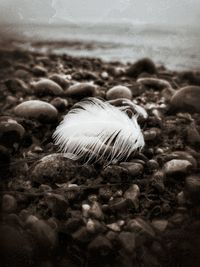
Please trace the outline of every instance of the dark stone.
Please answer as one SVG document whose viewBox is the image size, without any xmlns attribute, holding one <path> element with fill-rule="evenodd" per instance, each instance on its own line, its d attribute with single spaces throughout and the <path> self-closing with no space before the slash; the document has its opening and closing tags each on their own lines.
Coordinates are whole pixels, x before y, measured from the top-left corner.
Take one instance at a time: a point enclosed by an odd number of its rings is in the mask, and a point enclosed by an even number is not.
<svg viewBox="0 0 200 267">
<path fill-rule="evenodd" d="M 142 73 L 156 74 L 155 73 L 157 72 L 156 67 L 154 63 L 151 59 L 147 58 L 144 58 L 137 61 L 126 70 L 126 74 L 130 77 L 136 77 Z"/>
</svg>

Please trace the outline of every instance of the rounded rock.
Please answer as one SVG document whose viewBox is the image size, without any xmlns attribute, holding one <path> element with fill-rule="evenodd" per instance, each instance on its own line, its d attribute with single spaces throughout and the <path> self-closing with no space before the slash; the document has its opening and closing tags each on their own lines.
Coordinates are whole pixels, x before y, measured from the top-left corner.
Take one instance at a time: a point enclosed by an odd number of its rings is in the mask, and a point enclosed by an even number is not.
<svg viewBox="0 0 200 267">
<path fill-rule="evenodd" d="M 16 207 L 17 207 L 17 203 L 15 198 L 11 195 L 5 194 L 4 196 L 3 194 L 2 203 L 2 210 L 5 212 L 10 213 L 14 211 L 15 211 Z"/>
<path fill-rule="evenodd" d="M 28 87 L 24 81 L 20 79 L 16 78 L 11 78 L 13 79 L 6 80 L 5 83 L 8 89 L 13 93 L 23 92 L 23 93 L 25 92 L 26 94 L 29 90 Z"/>
<path fill-rule="evenodd" d="M 151 78 L 151 77 L 149 78 L 140 78 L 136 81 L 139 83 L 148 87 L 158 89 L 156 90 L 161 90 L 165 88 L 171 88 L 171 86 L 169 82 L 165 80 L 156 78 Z"/>
<path fill-rule="evenodd" d="M 11 146 L 15 143 L 17 143 L 23 138 L 25 131 L 24 127 L 15 120 L 11 118 L 7 117 L 0 117 L 0 143 L 7 146 Z"/>
<path fill-rule="evenodd" d="M 157 72 L 155 64 L 151 59 L 147 58 L 144 58 L 137 61 L 129 67 L 126 71 L 127 76 L 132 77 L 137 77 L 139 74 L 144 73 L 155 74 Z"/>
<path fill-rule="evenodd" d="M 118 85 L 113 87 L 107 91 L 106 96 L 107 100 L 112 100 L 120 98 L 125 98 L 131 100 L 132 98 L 132 94 L 131 90 L 127 87 L 126 86 Z"/>
<path fill-rule="evenodd" d="M 32 85 L 34 91 L 36 95 L 41 96 L 49 95 L 58 96 L 63 94 L 63 89 L 55 82 L 49 79 L 44 78 L 36 82 L 33 82 Z"/>
<path fill-rule="evenodd" d="M 143 165 L 141 163 L 133 162 L 122 162 L 121 164 L 120 162 L 120 167 L 121 167 L 127 170 L 129 175 L 131 175 L 131 177 L 134 177 L 139 176 L 143 173 L 144 169 Z"/>
<path fill-rule="evenodd" d="M 57 110 L 62 112 L 65 111 L 68 106 L 68 102 L 67 99 L 62 98 L 58 97 L 57 97 L 51 101 L 51 103 Z"/>
<path fill-rule="evenodd" d="M 55 107 L 48 103 L 43 101 L 37 100 L 28 100 L 30 101 L 26 101 L 18 105 L 14 110 L 16 115 L 22 117 L 30 119 L 36 119 L 40 121 L 45 122 L 55 121 L 57 117 L 58 113 Z"/>
<path fill-rule="evenodd" d="M 200 104 L 199 106 L 200 100 L 200 87 L 198 86 L 187 86 L 178 90 L 173 96 L 171 100 L 170 106 L 170 110 L 173 111 L 182 111 L 186 112 L 187 111 L 192 113 L 195 112 L 200 113 Z"/>
<path fill-rule="evenodd" d="M 41 66 L 37 65 L 38 66 L 33 67 L 32 71 L 35 76 L 46 76 L 47 72 L 46 68 L 45 68 Z"/>
<path fill-rule="evenodd" d="M 95 85 L 88 83 L 78 83 L 71 86 L 66 90 L 66 94 L 67 96 L 72 98 L 81 99 L 85 97 L 92 97 L 96 95 L 97 89 Z"/>
<path fill-rule="evenodd" d="M 48 78 L 52 80 L 61 86 L 64 90 L 68 88 L 70 83 L 64 76 L 64 75 L 57 74 L 53 74 Z"/>
<path fill-rule="evenodd" d="M 193 168 L 192 163 L 187 160 L 178 159 L 174 159 L 169 161 L 164 164 L 164 173 L 167 175 L 173 175 L 178 173 L 183 174 L 185 174 Z"/>
</svg>

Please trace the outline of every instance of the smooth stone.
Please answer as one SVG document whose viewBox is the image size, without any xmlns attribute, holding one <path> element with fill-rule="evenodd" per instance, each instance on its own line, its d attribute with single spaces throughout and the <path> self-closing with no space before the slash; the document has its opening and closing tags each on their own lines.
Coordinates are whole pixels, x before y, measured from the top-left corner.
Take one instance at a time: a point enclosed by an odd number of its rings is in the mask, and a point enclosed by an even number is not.
<svg viewBox="0 0 200 267">
<path fill-rule="evenodd" d="M 140 78 L 136 81 L 139 83 L 141 83 L 141 84 L 151 88 L 155 88 L 156 89 L 161 90 L 165 88 L 171 88 L 171 86 L 169 82 L 165 80 L 156 78 Z"/>
<path fill-rule="evenodd" d="M 195 158 L 189 153 L 186 151 L 173 151 L 172 153 L 167 156 L 170 157 L 172 159 L 179 159 L 188 160 L 193 166 L 195 169 L 197 166 L 197 162 Z"/>
<path fill-rule="evenodd" d="M 128 199 L 126 199 L 122 197 L 117 197 L 119 198 L 112 199 L 110 200 L 108 205 L 109 205 L 110 210 L 115 213 L 115 212 L 120 213 L 128 212 L 127 211 L 127 209 L 129 205 L 127 204 L 129 204 L 127 200 Z"/>
<path fill-rule="evenodd" d="M 165 231 L 167 227 L 168 223 L 168 221 L 164 219 L 154 219 L 152 222 L 152 224 L 155 229 L 160 231 L 161 232 Z"/>
<path fill-rule="evenodd" d="M 167 175 L 171 175 L 179 173 L 184 174 L 191 170 L 193 167 L 190 161 L 182 159 L 174 159 L 169 161 L 164 164 L 164 168 L 163 169 L 165 174 Z"/>
<path fill-rule="evenodd" d="M 135 209 L 138 209 L 139 205 L 139 202 L 140 190 L 139 186 L 135 184 L 131 185 L 128 189 L 128 190 L 125 191 L 124 196 L 125 199 L 130 200 L 131 203 Z"/>
<path fill-rule="evenodd" d="M 88 83 L 78 83 L 71 86 L 66 90 L 66 94 L 67 96 L 72 98 L 81 99 L 85 97 L 92 97 L 96 95 L 97 91 L 97 89 L 95 85 Z"/>
<path fill-rule="evenodd" d="M 193 175 L 186 177 L 185 182 L 185 187 L 184 192 L 187 199 L 188 196 L 191 200 L 195 201 L 198 201 L 199 203 L 200 199 L 200 176 L 198 175 Z"/>
<path fill-rule="evenodd" d="M 39 66 L 34 66 L 32 70 L 33 74 L 36 76 L 46 76 L 47 73 L 47 69 L 43 67 L 38 65 Z"/>
<path fill-rule="evenodd" d="M 67 99 L 62 98 L 58 97 L 55 98 L 50 102 L 57 110 L 62 112 L 66 110 L 69 104 L 67 100 Z"/>
<path fill-rule="evenodd" d="M 93 234 L 96 234 L 100 233 L 105 232 L 105 228 L 106 230 L 105 226 L 104 226 L 98 221 L 93 219 L 89 219 L 87 222 L 86 227 L 88 231 L 89 232 Z"/>
<path fill-rule="evenodd" d="M 119 237 L 119 242 L 120 242 L 123 249 L 129 254 L 130 254 L 134 253 L 136 245 L 136 237 L 134 233 L 132 232 L 126 232 L 124 231 L 120 233 L 118 239 Z"/>
<path fill-rule="evenodd" d="M 155 64 L 151 59 L 147 58 L 144 58 L 137 61 L 129 67 L 127 68 L 126 73 L 129 77 L 137 77 L 139 74 L 144 73 L 155 74 L 157 71 Z"/>
<path fill-rule="evenodd" d="M 70 82 L 66 79 L 64 75 L 57 74 L 53 74 L 48 78 L 52 80 L 61 86 L 64 90 L 68 88 L 70 84 Z"/>
<path fill-rule="evenodd" d="M 6 194 L 4 196 L 3 194 L 2 201 L 2 211 L 5 212 L 9 213 L 14 212 L 17 206 L 17 202 L 15 198 L 12 195 Z"/>
<path fill-rule="evenodd" d="M 131 100 L 132 98 L 132 93 L 130 89 L 128 87 L 120 85 L 116 85 L 118 86 L 115 86 L 108 90 L 106 94 L 106 99 L 108 100 L 112 100 L 120 98 L 123 98 Z"/>
<path fill-rule="evenodd" d="M 23 138 L 25 131 L 24 127 L 15 120 L 11 118 L 7 117 L 0 117 L 0 142 L 2 145 L 9 146 L 13 146 L 14 143 L 19 143 L 22 138 Z"/>
<path fill-rule="evenodd" d="M 11 78 L 13 79 L 6 80 L 5 83 L 8 89 L 13 93 L 19 93 L 17 92 L 28 93 L 29 91 L 29 89 L 25 82 L 23 80 L 16 78 Z"/>
<path fill-rule="evenodd" d="M 60 85 L 59 85 L 55 82 L 49 79 L 44 78 L 36 82 L 33 82 L 32 85 L 33 89 L 36 94 L 36 95 L 40 96 L 49 95 L 58 96 L 63 94 L 63 90 Z"/>
<path fill-rule="evenodd" d="M 56 194 L 52 193 L 48 193 L 46 197 L 45 198 L 45 202 L 47 203 L 48 207 L 52 212 L 52 215 L 57 218 L 65 218 L 65 215 L 68 207 L 68 203 L 63 195 Z"/>
<path fill-rule="evenodd" d="M 48 103 L 43 101 L 37 100 L 31 100 L 23 102 L 16 107 L 15 108 L 14 110 L 16 115 L 22 117 L 30 119 L 36 119 L 43 122 L 48 122 L 55 121 L 57 117 L 58 113 L 55 107 Z"/>
<path fill-rule="evenodd" d="M 93 167 L 89 166 L 84 166 L 78 165 L 78 163 L 72 160 L 68 159 L 61 154 L 58 154 L 54 153 L 56 154 L 51 154 L 42 158 L 42 159 L 37 162 L 31 173 L 31 180 L 40 184 L 50 184 L 66 182 L 74 178 L 75 177 L 87 177 L 93 176 L 97 175 Z"/>
<path fill-rule="evenodd" d="M 195 112 L 200 113 L 200 104 L 199 106 L 200 100 L 200 87 L 198 86 L 187 86 L 178 90 L 173 96 L 171 100 L 170 106 L 170 110 L 173 111 L 182 111 L 187 112 L 185 111 L 191 112 Z"/>
<path fill-rule="evenodd" d="M 132 177 L 140 176 L 143 173 L 144 169 L 143 165 L 141 163 L 129 162 L 121 162 L 120 165 L 120 167 L 122 167 L 127 170 L 129 175 Z"/>
<path fill-rule="evenodd" d="M 157 137 L 158 138 L 160 137 L 162 133 L 161 129 L 154 127 L 153 127 L 149 129 L 144 131 L 144 140 L 147 141 L 155 141 L 153 140 L 157 141 Z"/>
<path fill-rule="evenodd" d="M 124 225 L 124 221 L 119 221 L 109 224 L 107 224 L 106 227 L 115 232 L 120 232 L 121 231 L 121 227 Z"/>
<path fill-rule="evenodd" d="M 127 230 L 128 230 L 135 233 L 139 233 L 152 237 L 156 236 L 155 235 L 155 233 L 152 227 L 149 223 L 145 221 L 141 218 L 138 217 L 138 218 L 133 219 L 128 222 L 127 226 Z"/>
<path fill-rule="evenodd" d="M 15 77 L 23 79 L 27 79 L 31 77 L 29 76 L 31 76 L 29 71 L 24 69 L 19 69 L 15 71 L 14 74 Z"/>
</svg>

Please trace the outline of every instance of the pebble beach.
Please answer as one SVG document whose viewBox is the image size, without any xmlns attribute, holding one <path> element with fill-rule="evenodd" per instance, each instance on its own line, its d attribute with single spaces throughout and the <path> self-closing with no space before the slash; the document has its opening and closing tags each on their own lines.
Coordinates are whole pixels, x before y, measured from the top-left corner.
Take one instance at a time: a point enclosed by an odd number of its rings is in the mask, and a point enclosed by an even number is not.
<svg viewBox="0 0 200 267">
<path fill-rule="evenodd" d="M 31 267 L 76 267 L 80 266 L 145 267 L 200 266 L 200 171 L 200 71 L 176 71 L 168 69 L 163 65 L 156 65 L 152 59 L 142 58 L 131 63 L 106 62 L 98 58 L 75 57 L 65 54 L 41 53 L 18 49 L 0 49 L 0 189 L 1 214 L 0 219 L 0 266 Z M 53 142 L 52 135 L 58 125 L 74 104 L 87 97 L 95 97 L 116 103 L 119 98 L 127 99 L 142 107 L 148 114 L 148 118 L 138 118 L 145 140 L 145 145 L 142 151 L 130 155 L 126 162 L 121 162 L 104 167 L 104 161 L 84 165 L 80 162 L 67 159 L 60 152 Z"/>
</svg>

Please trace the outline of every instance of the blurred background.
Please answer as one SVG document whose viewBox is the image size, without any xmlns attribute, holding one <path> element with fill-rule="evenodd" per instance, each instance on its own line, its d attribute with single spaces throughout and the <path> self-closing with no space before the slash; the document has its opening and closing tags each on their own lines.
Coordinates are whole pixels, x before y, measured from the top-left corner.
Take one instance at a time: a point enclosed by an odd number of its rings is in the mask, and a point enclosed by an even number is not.
<svg viewBox="0 0 200 267">
<path fill-rule="evenodd" d="M 149 57 L 159 64 L 163 64 L 170 68 L 182 70 L 186 69 L 195 70 L 200 70 L 200 0 L 194 0 L 101 0 L 42 0 L 0 0 L 0 21 L 1 47 L 8 49 L 11 45 L 35 51 L 61 53 L 66 53 L 79 56 L 99 57 L 107 61 L 113 61 L 132 62 L 143 57 Z"/>
</svg>

